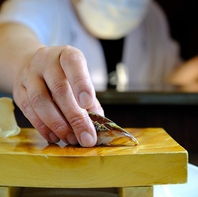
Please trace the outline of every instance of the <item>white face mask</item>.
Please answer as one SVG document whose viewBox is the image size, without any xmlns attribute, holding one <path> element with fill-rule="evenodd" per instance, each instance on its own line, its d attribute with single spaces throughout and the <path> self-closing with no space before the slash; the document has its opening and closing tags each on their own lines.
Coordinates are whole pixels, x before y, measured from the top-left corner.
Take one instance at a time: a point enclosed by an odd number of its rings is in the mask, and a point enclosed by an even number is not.
<svg viewBox="0 0 198 197">
<path fill-rule="evenodd" d="M 117 39 L 125 36 L 136 27 L 138 26 L 146 14 L 149 6 L 150 0 L 82 0 L 76 4 L 76 9 L 81 20 L 83 24 L 87 29 L 91 33 L 95 36 L 100 38 L 107 39 Z"/>
</svg>

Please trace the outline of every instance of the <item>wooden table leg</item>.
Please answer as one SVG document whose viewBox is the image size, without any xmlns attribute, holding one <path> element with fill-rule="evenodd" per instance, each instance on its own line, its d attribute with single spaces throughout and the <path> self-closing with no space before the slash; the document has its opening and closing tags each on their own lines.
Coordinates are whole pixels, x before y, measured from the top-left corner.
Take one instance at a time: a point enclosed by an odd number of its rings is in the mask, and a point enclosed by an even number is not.
<svg viewBox="0 0 198 197">
<path fill-rule="evenodd" d="M 119 197 L 138 197 L 142 196 L 147 197 L 153 197 L 153 186 L 139 186 L 135 187 L 124 187 L 118 188 L 118 191 Z"/>
<path fill-rule="evenodd" d="M 0 185 L 0 197 L 18 197 L 20 193 L 22 188 L 18 187 L 11 187 L 7 186 L 6 188 L 6 186 L 2 186 L 2 188 Z"/>
</svg>

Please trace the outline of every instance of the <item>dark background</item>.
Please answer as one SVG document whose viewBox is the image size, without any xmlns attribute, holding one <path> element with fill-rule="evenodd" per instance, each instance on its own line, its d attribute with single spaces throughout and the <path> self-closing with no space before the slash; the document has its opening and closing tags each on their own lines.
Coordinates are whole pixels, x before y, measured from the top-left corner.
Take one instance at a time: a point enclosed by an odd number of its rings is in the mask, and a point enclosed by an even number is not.
<svg viewBox="0 0 198 197">
<path fill-rule="evenodd" d="M 181 49 L 181 56 L 186 60 L 192 57 L 197 55 L 198 51 L 198 21 L 197 23 L 198 17 L 198 1 L 196 0 L 156 0 L 160 5 L 164 11 L 167 17 L 170 28 L 170 32 L 172 36 L 175 40 L 177 40 L 180 45 Z"/>
</svg>

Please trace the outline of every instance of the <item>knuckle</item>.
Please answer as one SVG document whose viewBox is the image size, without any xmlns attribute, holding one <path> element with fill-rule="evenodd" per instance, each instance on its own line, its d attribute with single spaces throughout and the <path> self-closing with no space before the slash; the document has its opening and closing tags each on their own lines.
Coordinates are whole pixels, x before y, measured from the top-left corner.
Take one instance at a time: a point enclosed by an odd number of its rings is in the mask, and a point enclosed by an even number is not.
<svg viewBox="0 0 198 197">
<path fill-rule="evenodd" d="M 47 58 L 47 57 L 49 53 L 49 48 L 45 47 L 42 47 L 38 49 L 35 54 L 35 58 L 38 60 L 42 57 L 43 58 Z"/>
<path fill-rule="evenodd" d="M 49 58 L 51 53 L 49 52 L 51 51 L 50 48 L 46 47 L 42 47 L 38 49 L 35 53 L 30 63 L 30 64 L 35 65 L 41 65 L 43 61 L 48 62 L 49 62 L 50 58 Z M 34 68 L 33 66 L 32 70 Z"/>
<path fill-rule="evenodd" d="M 29 99 L 31 104 L 33 108 L 38 108 L 42 107 L 42 106 L 45 102 L 47 99 L 44 92 L 40 91 L 32 91 L 34 92 L 30 93 L 30 95 Z"/>
<path fill-rule="evenodd" d="M 73 82 L 73 88 L 78 92 L 83 91 L 83 90 L 87 92 L 91 95 L 94 96 L 95 92 L 91 82 L 90 82 L 89 78 L 76 77 Z"/>
<path fill-rule="evenodd" d="M 21 110 L 22 110 L 24 114 L 29 114 L 30 110 L 31 112 L 31 107 L 29 101 L 28 100 L 24 100 L 22 101 L 20 107 L 21 105 Z"/>
<path fill-rule="evenodd" d="M 69 121 L 71 125 L 73 128 L 78 130 L 79 129 L 84 127 L 86 122 L 86 115 L 84 114 L 80 114 L 80 113 L 70 118 L 70 121 Z"/>
<path fill-rule="evenodd" d="M 69 94 L 70 90 L 69 92 L 69 88 L 64 82 L 60 82 L 58 83 L 54 83 L 52 89 L 52 97 L 61 97 L 63 95 Z"/>
<path fill-rule="evenodd" d="M 35 128 L 41 132 L 41 131 L 45 131 L 47 127 L 43 122 L 42 120 L 37 117 L 35 117 L 33 110 L 30 104 L 27 100 L 23 100 L 25 101 L 22 101 L 21 105 L 21 109 L 24 114 L 29 120 Z"/>
<path fill-rule="evenodd" d="M 37 130 L 41 135 L 41 136 L 47 140 L 48 141 L 50 141 L 48 134 L 49 136 L 49 129 L 42 121 L 38 119 L 39 120 L 35 120 L 32 124 Z"/>
<path fill-rule="evenodd" d="M 78 77 L 76 78 L 75 78 L 74 82 L 74 86 L 81 87 L 86 87 L 84 86 L 89 87 L 87 81 L 87 79 L 82 78 Z"/>
<path fill-rule="evenodd" d="M 44 133 L 46 131 L 47 127 L 39 118 L 37 121 L 36 119 L 33 123 L 34 127 L 40 132 Z"/>
<path fill-rule="evenodd" d="M 65 122 L 66 121 L 55 121 L 50 124 L 50 129 L 59 136 L 65 133 L 66 129 L 66 125 L 67 126 Z"/>
<path fill-rule="evenodd" d="M 60 57 L 60 61 L 62 66 L 71 65 L 73 64 L 77 61 L 86 62 L 86 60 L 83 53 L 81 51 L 76 48 L 70 46 L 66 46 L 61 53 Z"/>
</svg>

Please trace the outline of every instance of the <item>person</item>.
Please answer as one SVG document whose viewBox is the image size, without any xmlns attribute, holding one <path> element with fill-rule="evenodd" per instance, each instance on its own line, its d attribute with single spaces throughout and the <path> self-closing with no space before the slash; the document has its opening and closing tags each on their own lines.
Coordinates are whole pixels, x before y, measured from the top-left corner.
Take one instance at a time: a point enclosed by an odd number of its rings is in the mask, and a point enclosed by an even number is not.
<svg viewBox="0 0 198 197">
<path fill-rule="evenodd" d="M 196 56 L 188 60 L 182 64 L 178 67 L 176 67 L 168 77 L 167 80 L 169 83 L 174 85 L 178 87 L 179 90 L 186 92 L 198 92 L 198 66 L 197 68 L 198 62 L 198 56 Z"/>
<path fill-rule="evenodd" d="M 170 36 L 166 19 L 161 9 L 156 2 L 149 0 L 68 0 L 42 0 L 38 1 L 30 0 L 9 0 L 4 2 L 1 8 L 0 17 L 0 90 L 13 93 L 14 100 L 17 105 L 32 124 L 48 142 L 55 143 L 61 140 L 69 144 L 75 144 L 80 143 L 81 146 L 90 147 L 95 145 L 97 138 L 94 127 L 88 115 L 87 111 L 92 111 L 104 115 L 104 111 L 96 97 L 95 91 L 101 91 L 107 89 L 107 83 L 113 78 L 108 78 L 108 71 L 105 58 L 108 58 L 107 51 L 115 58 L 118 56 L 113 52 L 119 47 L 111 47 L 104 51 L 104 40 L 122 40 L 123 46 L 121 59 L 116 60 L 117 64 L 113 70 L 117 70 L 116 74 L 117 78 L 117 87 L 121 87 L 121 90 L 127 90 L 137 84 L 144 85 L 152 85 L 161 84 L 171 72 L 180 62 L 179 51 L 177 43 Z"/>
</svg>

